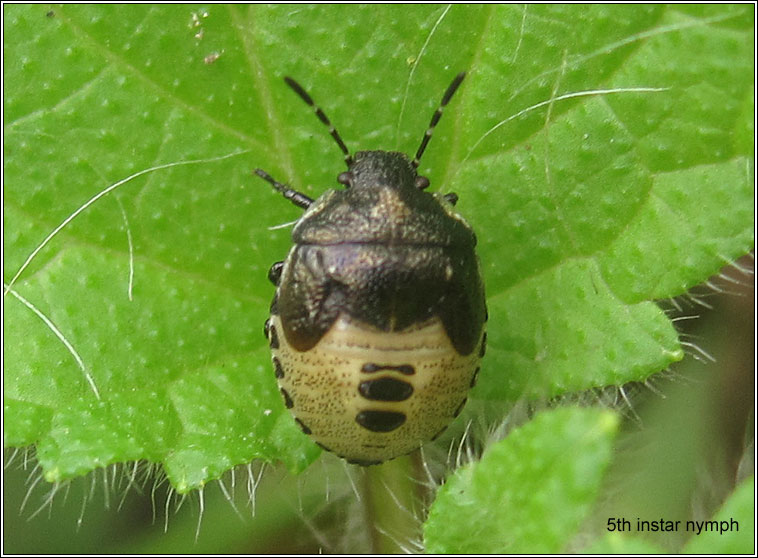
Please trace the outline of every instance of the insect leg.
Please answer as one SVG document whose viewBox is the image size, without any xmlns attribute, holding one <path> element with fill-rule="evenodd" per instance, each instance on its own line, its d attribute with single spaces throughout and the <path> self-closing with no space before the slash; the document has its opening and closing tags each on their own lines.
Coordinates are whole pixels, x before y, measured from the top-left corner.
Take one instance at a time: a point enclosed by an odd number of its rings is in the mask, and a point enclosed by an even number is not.
<svg viewBox="0 0 758 558">
<path fill-rule="evenodd" d="M 276 286 L 278 286 L 280 281 L 281 276 L 284 264 L 283 260 L 274 263 L 271 267 L 268 273 L 268 277 L 271 282 Z"/>
<path fill-rule="evenodd" d="M 279 192 L 287 199 L 291 201 L 295 205 L 303 209 L 307 209 L 312 204 L 313 200 L 307 196 L 290 188 L 286 185 L 277 181 L 264 171 L 260 169 L 256 169 L 255 174 L 267 181 Z"/>
<path fill-rule="evenodd" d="M 459 198 L 457 194 L 453 193 L 448 193 L 443 196 L 445 200 L 449 202 L 450 204 L 454 206 L 457 202 Z"/>
</svg>

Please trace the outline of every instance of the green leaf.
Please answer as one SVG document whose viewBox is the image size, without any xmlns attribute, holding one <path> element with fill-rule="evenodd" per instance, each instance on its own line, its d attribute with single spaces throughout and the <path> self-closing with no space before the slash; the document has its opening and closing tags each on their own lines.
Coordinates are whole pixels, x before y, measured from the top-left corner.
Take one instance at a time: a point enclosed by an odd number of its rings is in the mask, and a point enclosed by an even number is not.
<svg viewBox="0 0 758 558">
<path fill-rule="evenodd" d="M 491 446 L 479 462 L 460 468 L 439 491 L 425 526 L 426 551 L 432 553 L 480 554 L 525 553 L 558 553 L 564 548 L 589 510 L 596 495 L 611 454 L 611 444 L 617 428 L 617 418 L 613 413 L 592 409 L 566 408 L 540 413 L 529 423 L 511 433 L 506 439 Z"/>
<path fill-rule="evenodd" d="M 684 548 L 682 553 L 693 554 L 755 554 L 755 526 L 754 522 L 755 512 L 755 488 L 754 477 L 750 477 L 741 483 L 719 511 L 706 523 L 700 523 L 701 533 L 693 536 Z"/>
<path fill-rule="evenodd" d="M 268 266 L 288 253 L 290 230 L 268 230 L 302 214 L 250 173 L 257 166 L 314 198 L 335 184 L 342 158 L 326 130 L 280 79 L 286 74 L 298 78 L 335 124 L 351 149 L 395 149 L 413 154 L 446 86 L 460 69 L 470 73 L 440 123 L 420 167 L 435 189 L 460 194 L 459 209 L 477 231 L 490 309 L 489 348 L 474 395 L 503 402 L 643 379 L 683 356 L 674 328 L 652 300 L 680 294 L 752 246 L 752 40 L 753 16 L 749 6 L 280 5 L 272 6 L 8 5 L 4 11 L 5 47 L 4 282 L 29 303 L 5 293 L 5 446 L 35 445 L 47 479 L 62 480 L 111 463 L 144 459 L 163 464 L 173 485 L 182 492 L 202 485 L 234 465 L 256 459 L 285 462 L 292 471 L 302 470 L 320 452 L 294 425 L 280 401 L 261 330 L 273 289 L 265 277 Z M 113 185 L 38 250 L 44 239 L 87 202 Z"/>
</svg>

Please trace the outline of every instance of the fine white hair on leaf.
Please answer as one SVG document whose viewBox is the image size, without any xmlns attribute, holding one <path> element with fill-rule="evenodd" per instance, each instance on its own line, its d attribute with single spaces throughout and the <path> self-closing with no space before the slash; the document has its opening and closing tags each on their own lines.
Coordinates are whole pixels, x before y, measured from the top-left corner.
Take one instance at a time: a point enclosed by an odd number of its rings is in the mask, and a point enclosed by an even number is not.
<svg viewBox="0 0 758 558">
<path fill-rule="evenodd" d="M 346 462 L 342 461 L 342 465 L 357 500 L 360 501 L 361 499 L 360 493 L 350 472 L 350 470 Z"/>
<path fill-rule="evenodd" d="M 28 501 L 37 484 L 42 480 L 42 476 L 36 473 L 38 466 L 33 469 L 27 481 L 28 486 L 27 491 L 24 497 L 20 506 L 19 512 L 23 512 Z M 31 484 L 28 483 L 31 481 Z"/>
<path fill-rule="evenodd" d="M 116 200 L 119 206 L 124 222 L 125 229 L 127 237 L 128 250 L 129 254 L 129 272 L 127 292 L 129 301 L 133 301 L 133 291 L 134 269 L 134 253 L 132 236 L 130 227 L 126 212 L 120 199 L 116 196 Z"/>
<path fill-rule="evenodd" d="M 217 483 L 224 497 L 231 507 L 235 514 L 241 519 L 244 519 L 241 513 L 237 507 L 234 498 L 234 492 L 229 492 L 226 487 L 222 479 L 218 479 Z M 234 470 L 232 468 L 232 473 Z"/>
<path fill-rule="evenodd" d="M 53 500 L 60 488 L 61 484 L 62 483 L 54 482 L 51 487 L 44 499 L 42 503 L 27 519 L 27 521 L 30 521 L 39 514 L 45 509 L 51 510 L 52 506 Z"/>
<path fill-rule="evenodd" d="M 585 62 L 594 58 L 608 56 L 614 51 L 627 45 L 656 36 L 679 31 L 693 27 L 705 26 L 736 17 L 736 14 L 727 14 L 708 18 L 696 19 L 680 23 L 659 26 L 631 35 L 619 40 L 603 45 L 588 54 L 580 54 L 573 56 L 569 62 L 569 67 L 573 69 Z M 508 100 L 510 101 L 533 84 L 539 82 L 546 76 L 559 70 L 554 67 L 537 74 L 524 82 L 512 92 Z"/>
<path fill-rule="evenodd" d="M 705 295 L 701 294 L 697 294 L 692 291 L 689 291 L 681 296 L 682 299 L 703 307 L 709 310 L 713 310 L 713 306 L 704 301 L 703 299 Z"/>
<path fill-rule="evenodd" d="M 174 513 L 178 513 L 184 505 L 185 501 L 187 501 L 188 497 L 188 493 L 184 493 L 180 494 L 179 493 L 175 491 L 177 495 L 177 502 L 174 509 Z"/>
<path fill-rule="evenodd" d="M 672 318 L 671 319 L 672 322 L 682 321 L 686 320 L 699 319 L 701 315 L 686 315 L 684 316 L 679 316 Z"/>
<path fill-rule="evenodd" d="M 165 476 L 159 475 L 155 479 L 152 486 L 151 491 L 150 497 L 152 506 L 152 522 L 155 523 L 157 517 L 156 494 L 158 489 L 166 480 Z"/>
<path fill-rule="evenodd" d="M 202 520 L 204 513 L 205 506 L 204 501 L 204 487 L 201 487 L 197 492 L 199 500 L 199 509 L 197 525 L 194 539 L 197 544 L 199 536 Z"/>
<path fill-rule="evenodd" d="M 82 358 L 70 342 L 50 319 L 33 304 L 6 284 L 6 293 L 9 292 L 25 306 L 41 319 L 45 324 L 56 336 L 63 344 L 75 360 L 84 375 L 87 382 L 99 401 L 101 398 L 98 389 L 93 378 L 85 366 Z"/>
<path fill-rule="evenodd" d="M 675 297 L 672 297 L 666 300 L 674 308 L 678 311 L 682 313 L 683 309 L 679 302 Z"/>
<path fill-rule="evenodd" d="M 408 516 L 408 519 L 412 522 L 419 522 L 419 518 L 417 514 L 412 510 L 406 507 L 400 500 L 395 493 L 391 486 L 383 479 L 381 479 L 381 482 L 387 494 L 388 494 L 395 504 L 396 508 L 404 514 Z"/>
<path fill-rule="evenodd" d="M 257 475 L 253 469 L 252 464 L 248 464 L 247 467 L 248 481 L 247 479 L 248 500 L 251 510 L 251 516 L 255 518 L 256 508 L 256 492 L 263 476 L 266 465 L 265 463 L 261 462 Z"/>
<path fill-rule="evenodd" d="M 29 462 L 33 460 L 35 455 L 36 455 L 36 452 L 32 449 L 27 448 L 24 452 L 23 461 L 23 467 L 25 471 L 28 468 Z"/>
<path fill-rule="evenodd" d="M 411 67 L 408 77 L 405 90 L 398 117 L 396 132 L 396 149 L 399 143 L 401 123 L 404 115 L 406 104 L 410 88 L 416 69 L 420 60 L 425 52 L 432 37 L 452 6 L 452 4 L 448 4 L 443 11 L 433 26 L 414 61 Z"/>
<path fill-rule="evenodd" d="M 425 454 L 423 446 L 419 449 L 420 455 L 420 460 L 426 479 L 425 485 L 427 489 L 431 489 L 437 486 L 437 482 L 434 476 L 431 471 L 429 465 L 428 460 Z"/>
<path fill-rule="evenodd" d="M 252 468 L 252 463 L 248 463 L 246 466 L 247 476 L 247 480 L 248 502 L 250 503 L 251 513 L 251 517 L 255 517 L 255 511 L 256 494 L 257 486 Z"/>
<path fill-rule="evenodd" d="M 175 493 L 174 488 L 170 486 L 166 497 L 164 513 L 165 513 L 164 524 L 164 533 L 168 533 L 168 523 L 169 519 L 170 511 L 171 500 Z"/>
<path fill-rule="evenodd" d="M 83 491 L 82 496 L 82 501 L 79 514 L 77 518 L 77 532 L 80 530 L 83 523 L 84 516 L 87 505 L 89 501 L 88 494 L 86 491 Z"/>
<path fill-rule="evenodd" d="M 127 496 L 132 488 L 141 493 L 141 489 L 136 483 L 136 477 L 138 470 L 139 465 L 139 461 L 135 460 L 131 469 L 131 473 L 126 474 L 126 469 L 124 469 L 124 476 L 127 480 L 127 485 L 122 491 L 122 496 L 117 509 L 121 510 Z"/>
<path fill-rule="evenodd" d="M 716 359 L 698 345 L 686 341 L 680 340 L 681 345 L 692 349 L 691 355 L 697 360 L 704 362 L 706 360 L 715 363 Z"/>
<path fill-rule="evenodd" d="M 526 17 L 527 13 L 527 9 L 528 5 L 524 4 L 523 6 L 521 22 L 520 26 L 519 35 L 515 49 L 511 59 L 511 64 L 515 64 L 523 41 L 524 35 Z"/>
<path fill-rule="evenodd" d="M 108 468 L 107 467 L 103 468 L 102 467 L 103 479 L 104 506 L 106 510 L 110 509 L 110 485 L 108 477 Z"/>
<path fill-rule="evenodd" d="M 754 270 L 751 268 L 738 261 L 735 261 L 724 256 L 721 256 L 722 261 L 728 266 L 735 269 L 740 273 L 747 276 L 752 277 L 754 274 Z M 750 252 L 745 256 L 754 260 L 754 252 Z"/>
<path fill-rule="evenodd" d="M 525 108 L 494 125 L 477 140 L 468 151 L 458 166 L 459 170 L 466 163 L 475 149 L 490 135 L 507 123 L 528 113 L 545 106 L 551 105 L 555 102 L 574 98 L 625 93 L 642 93 L 661 92 L 671 90 L 667 87 L 627 87 L 625 88 L 619 88 L 588 90 L 572 92 L 560 95 L 555 98 L 552 94 L 550 99 L 545 100 Z"/>
<path fill-rule="evenodd" d="M 721 271 L 718 276 L 719 278 L 728 282 L 734 284 L 741 286 L 745 286 L 746 284 L 744 281 L 738 278 L 735 278 L 729 275 L 724 271 Z"/>
<path fill-rule="evenodd" d="M 321 459 L 320 462 L 322 468 L 323 476 L 325 484 L 325 500 L 328 504 L 330 500 L 330 486 L 331 486 L 329 474 L 325 464 L 325 460 Z"/>
<path fill-rule="evenodd" d="M 657 376 L 652 376 L 647 378 L 642 382 L 644 386 L 655 394 L 662 399 L 666 399 L 666 395 L 661 391 L 653 384 L 655 384 L 654 379 L 658 377 L 662 377 L 666 374 L 670 373 L 670 369 L 667 369 Z"/>
<path fill-rule="evenodd" d="M 631 402 L 627 395 L 626 391 L 623 385 L 618 386 L 618 390 L 621 396 L 627 407 L 636 421 L 641 424 L 642 420 L 638 413 L 635 411 L 634 407 Z"/>
<path fill-rule="evenodd" d="M 466 424 L 464 431 L 462 435 L 458 444 L 455 460 L 455 467 L 458 468 L 472 460 L 470 459 L 463 460 L 463 451 L 465 447 L 468 451 L 468 441 L 470 437 L 470 433 L 472 422 L 469 420 Z M 469 453 L 467 450 L 466 453 L 467 457 L 470 457 Z"/>
<path fill-rule="evenodd" d="M 10 454 L 10 455 L 5 458 L 4 469 L 6 469 L 12 465 L 20 450 L 20 448 L 16 447 L 12 447 L 14 448 L 7 448 L 8 450 L 12 450 Z"/>
<path fill-rule="evenodd" d="M 403 554 L 411 554 L 413 553 L 409 547 L 405 545 L 403 541 L 396 535 L 390 532 L 386 529 L 378 525 L 375 526 L 376 531 L 385 537 L 391 540 L 395 547 L 399 548 Z"/>
<path fill-rule="evenodd" d="M 420 531 L 422 521 L 418 513 L 404 505 L 386 481 L 382 479 L 382 484 L 386 492 L 393 501 L 395 505 L 395 509 L 400 511 L 405 516 L 407 516 L 406 525 L 411 524 L 414 528 L 415 533 Z M 401 549 L 403 553 L 412 554 L 411 546 L 418 546 L 417 542 L 409 538 L 407 534 L 402 534 L 398 533 L 399 527 L 394 525 L 394 532 L 390 532 L 387 528 L 377 523 L 375 527 L 378 532 L 391 540 L 396 547 Z"/>
<path fill-rule="evenodd" d="M 97 201 L 121 186 L 143 175 L 160 170 L 179 166 L 214 162 L 250 152 L 250 150 L 243 150 L 217 157 L 183 161 L 179 161 L 158 165 L 144 169 L 112 184 L 99 192 L 88 200 L 72 213 L 51 232 L 45 238 L 30 254 L 6 286 L 3 295 L 7 294 L 23 272 L 29 265 L 40 251 L 64 228 L 70 223 L 79 215 Z"/>
</svg>

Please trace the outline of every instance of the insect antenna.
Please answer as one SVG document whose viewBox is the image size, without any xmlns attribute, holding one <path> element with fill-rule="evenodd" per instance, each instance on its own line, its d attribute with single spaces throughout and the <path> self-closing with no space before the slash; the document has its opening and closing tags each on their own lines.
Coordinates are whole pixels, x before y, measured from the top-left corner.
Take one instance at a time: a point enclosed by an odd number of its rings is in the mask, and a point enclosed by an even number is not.
<svg viewBox="0 0 758 558">
<path fill-rule="evenodd" d="M 447 89 L 443 97 L 439 106 L 435 112 L 426 131 L 419 148 L 411 164 L 415 168 L 419 167 L 420 159 L 424 152 L 433 132 L 441 117 L 444 107 L 447 105 L 465 77 L 466 72 L 460 72 L 454 79 Z"/>
<path fill-rule="evenodd" d="M 313 202 L 313 200 L 304 194 L 292 189 L 288 186 L 276 180 L 267 173 L 261 169 L 255 169 L 255 174 L 267 181 L 273 186 L 275 190 L 281 193 L 285 198 L 289 200 L 295 205 L 303 209 L 308 209 Z"/>
<path fill-rule="evenodd" d="M 326 115 L 320 107 L 316 105 L 310 96 L 301 85 L 289 76 L 285 76 L 284 79 L 288 86 L 310 106 L 314 111 L 319 120 L 329 128 L 329 132 L 344 154 L 344 159 L 349 169 L 353 162 L 353 159 L 347 147 L 339 134 Z"/>
</svg>

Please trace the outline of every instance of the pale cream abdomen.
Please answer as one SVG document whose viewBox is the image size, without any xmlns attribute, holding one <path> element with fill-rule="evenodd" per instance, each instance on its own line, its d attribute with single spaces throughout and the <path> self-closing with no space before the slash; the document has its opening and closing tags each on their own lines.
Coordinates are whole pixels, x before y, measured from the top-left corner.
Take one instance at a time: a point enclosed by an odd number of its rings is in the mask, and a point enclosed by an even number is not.
<svg viewBox="0 0 758 558">
<path fill-rule="evenodd" d="M 385 333 L 342 316 L 312 349 L 300 353 L 287 344 L 278 315 L 270 318 L 269 337 L 278 339 L 271 345 L 275 370 L 285 403 L 305 433 L 325 448 L 353 462 L 364 464 L 378 463 L 410 452 L 442 432 L 463 408 L 469 390 L 475 381 L 483 349 L 484 335 L 471 355 L 460 355 L 453 347 L 439 318 L 400 332 Z"/>
</svg>

